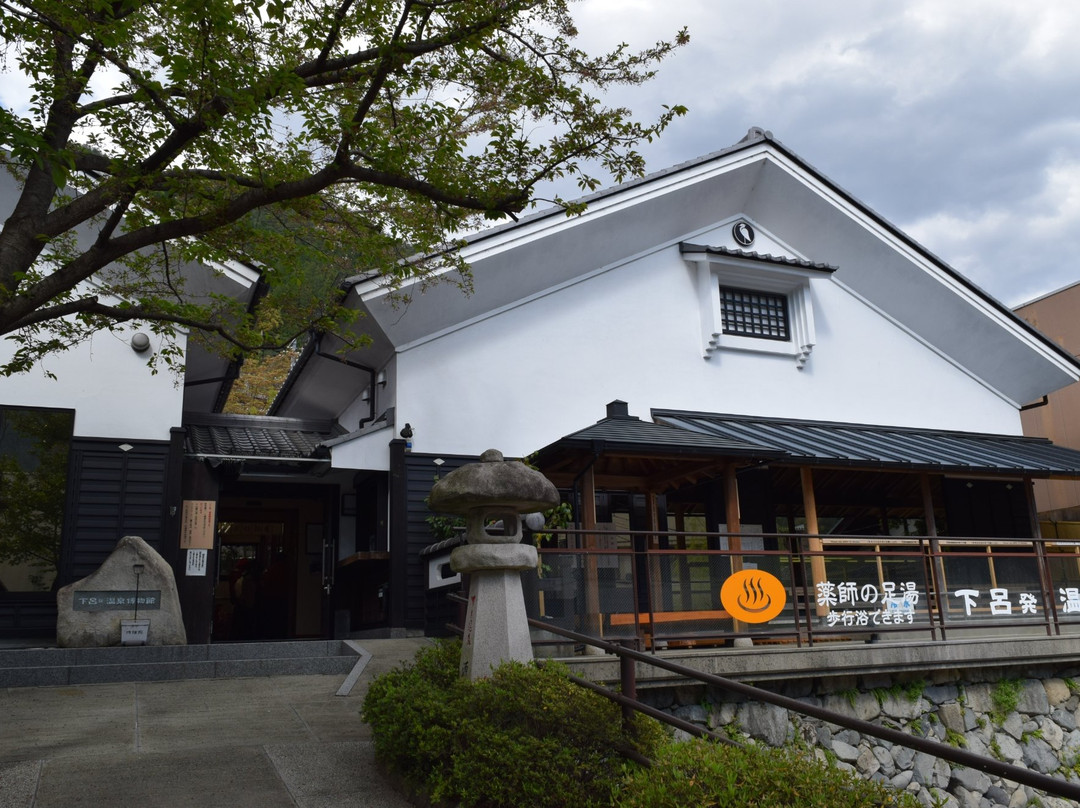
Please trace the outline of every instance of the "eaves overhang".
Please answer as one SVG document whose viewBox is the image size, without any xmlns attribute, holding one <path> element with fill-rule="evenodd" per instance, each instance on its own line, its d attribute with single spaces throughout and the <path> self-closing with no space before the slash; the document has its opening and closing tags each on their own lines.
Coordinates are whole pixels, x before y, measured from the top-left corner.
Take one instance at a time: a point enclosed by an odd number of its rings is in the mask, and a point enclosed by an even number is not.
<svg viewBox="0 0 1080 808">
<path fill-rule="evenodd" d="M 839 468 L 920 471 L 974 475 L 1037 477 L 1080 477 L 1080 451 L 1055 445 L 1046 439 L 1007 435 L 835 422 L 771 418 L 752 416 L 654 409 L 651 415 L 657 423 L 703 436 L 743 442 L 779 454 L 774 462 L 778 465 L 812 465 Z"/>
</svg>

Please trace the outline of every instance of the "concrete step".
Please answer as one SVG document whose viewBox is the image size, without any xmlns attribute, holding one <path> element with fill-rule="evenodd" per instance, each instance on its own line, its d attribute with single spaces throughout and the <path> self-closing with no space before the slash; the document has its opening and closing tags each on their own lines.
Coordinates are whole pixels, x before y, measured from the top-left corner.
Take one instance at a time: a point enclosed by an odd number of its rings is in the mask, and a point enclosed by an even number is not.
<svg viewBox="0 0 1080 808">
<path fill-rule="evenodd" d="M 0 649 L 0 687 L 29 687 L 121 682 L 311 674 L 349 674 L 365 652 L 356 643 L 348 640 L 313 640 L 170 646 L 134 646 L 99 648 L 42 648 Z"/>
</svg>

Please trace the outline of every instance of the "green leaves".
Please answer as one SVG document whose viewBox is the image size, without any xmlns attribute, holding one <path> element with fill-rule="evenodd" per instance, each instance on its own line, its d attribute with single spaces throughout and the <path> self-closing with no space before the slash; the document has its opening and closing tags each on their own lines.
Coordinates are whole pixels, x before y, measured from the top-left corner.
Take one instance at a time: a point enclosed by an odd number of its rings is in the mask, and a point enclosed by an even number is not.
<svg viewBox="0 0 1080 808">
<path fill-rule="evenodd" d="M 637 53 L 621 45 L 609 54 L 590 55 L 574 46 L 575 29 L 564 0 L 444 0 L 436 4 L 386 0 L 0 0 L 0 35 L 7 66 L 24 74 L 33 93 L 28 109 L 0 109 L 0 160 L 19 176 L 22 216 L 0 230 L 0 335 L 17 332 L 43 356 L 56 326 L 65 345 L 80 339 L 76 329 L 55 324 L 70 309 L 80 285 L 96 278 L 95 313 L 104 318 L 119 299 L 133 302 L 148 321 L 175 322 L 176 312 L 160 303 L 161 267 L 140 257 L 169 250 L 197 260 L 260 260 L 273 267 L 272 286 L 331 286 L 347 275 L 377 267 L 391 287 L 414 273 L 459 273 L 461 263 L 403 265 L 406 255 L 442 253 L 454 234 L 483 220 L 514 216 L 529 206 L 538 183 L 552 177 L 575 177 L 583 191 L 602 183 L 592 165 L 619 181 L 645 171 L 636 144 L 657 137 L 685 108 L 666 106 L 644 121 L 602 102 L 605 87 L 645 82 L 665 56 L 687 39 L 685 32 Z M 230 348 L 262 348 L 216 308 L 189 299 L 183 324 L 218 334 Z M 317 320 L 347 336 L 337 299 L 285 312 L 284 332 L 294 333 Z M 79 229 L 79 247 L 42 250 L 40 236 L 55 237 Z M 334 244 L 333 255 L 321 270 L 312 267 L 310 242 Z M 289 221 L 293 242 L 250 222 Z M 47 259 L 49 271 L 30 272 Z"/>
</svg>

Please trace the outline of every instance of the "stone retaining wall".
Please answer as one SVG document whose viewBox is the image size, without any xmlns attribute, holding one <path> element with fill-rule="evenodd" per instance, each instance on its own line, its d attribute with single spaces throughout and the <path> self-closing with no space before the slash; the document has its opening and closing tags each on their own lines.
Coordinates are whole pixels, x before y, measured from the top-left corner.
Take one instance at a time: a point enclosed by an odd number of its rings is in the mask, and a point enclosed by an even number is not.
<svg viewBox="0 0 1080 808">
<path fill-rule="evenodd" d="M 912 677 L 836 677 L 761 684 L 770 690 L 845 715 L 959 746 L 969 751 L 1049 775 L 1080 781 L 1080 665 L 1028 672 L 1020 679 L 1015 670 L 985 669 L 976 672 L 934 671 L 924 679 Z M 684 685 L 638 691 L 643 701 L 694 723 L 770 745 L 803 744 L 819 757 L 858 774 L 915 793 L 922 804 L 964 808 L 1039 806 L 1046 808 L 1072 808 L 1074 803 L 921 753 L 763 703 L 752 702 L 711 687 Z"/>
</svg>

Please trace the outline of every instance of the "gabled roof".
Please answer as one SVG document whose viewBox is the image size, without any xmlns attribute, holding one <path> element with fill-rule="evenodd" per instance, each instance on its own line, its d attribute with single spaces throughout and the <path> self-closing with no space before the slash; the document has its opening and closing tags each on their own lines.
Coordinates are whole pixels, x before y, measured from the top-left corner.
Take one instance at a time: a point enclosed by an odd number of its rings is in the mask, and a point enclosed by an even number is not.
<svg viewBox="0 0 1080 808">
<path fill-rule="evenodd" d="M 777 464 L 818 465 L 849 468 L 864 467 L 887 470 L 922 470 L 942 472 L 1010 474 L 1040 477 L 1055 476 L 1080 477 L 1080 451 L 1057 446 L 1044 439 L 992 434 L 879 426 L 849 423 L 799 420 L 654 409 L 651 416 L 660 424 L 718 440 L 738 441 L 757 447 L 760 452 L 777 452 Z"/>
<path fill-rule="evenodd" d="M 921 343 L 1016 407 L 1080 379 L 1080 361 L 804 161 L 764 130 L 754 128 L 734 146 L 583 198 L 589 208 L 579 216 L 567 217 L 560 208 L 543 211 L 469 237 L 461 253 L 472 269 L 474 292 L 466 296 L 452 283 L 411 287 L 408 305 L 402 308 L 370 274 L 357 278 L 347 302 L 365 314 L 356 327 L 373 335 L 370 345 L 347 356 L 363 365 L 380 367 L 393 355 L 539 297 L 609 271 L 638 256 L 692 244 L 721 223 L 745 218 L 777 243 L 791 246 L 792 256 L 765 256 L 714 248 L 716 257 L 777 263 L 808 271 L 819 270 Z M 338 414 L 358 392 L 322 381 L 315 384 L 319 392 L 304 399 L 294 388 L 275 410 L 284 414 Z M 313 357 L 295 368 L 297 376 L 328 364 Z"/>
</svg>

